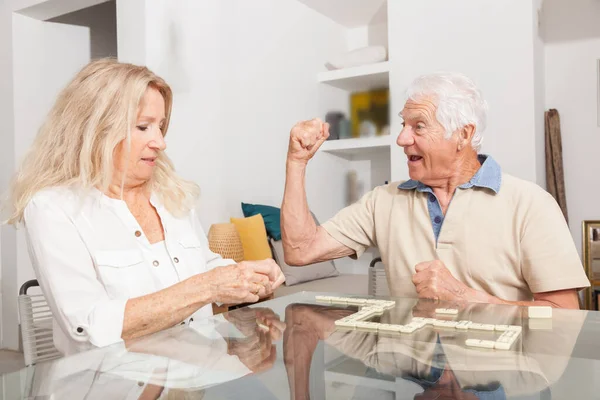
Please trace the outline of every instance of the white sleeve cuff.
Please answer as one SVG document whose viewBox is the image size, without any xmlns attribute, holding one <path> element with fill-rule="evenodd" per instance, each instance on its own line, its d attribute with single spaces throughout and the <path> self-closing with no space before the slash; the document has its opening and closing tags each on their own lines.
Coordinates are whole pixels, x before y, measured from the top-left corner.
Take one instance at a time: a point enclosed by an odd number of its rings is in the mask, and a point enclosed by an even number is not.
<svg viewBox="0 0 600 400">
<path fill-rule="evenodd" d="M 237 264 L 235 261 L 230 259 L 217 258 L 212 260 L 207 263 L 207 271 L 209 271 L 215 268 L 225 266 L 233 265 Z"/>
<path fill-rule="evenodd" d="M 91 344 L 98 347 L 102 347 L 123 341 L 121 337 L 123 328 L 125 308 L 128 299 L 114 299 L 107 302 L 103 302 L 97 305 L 88 318 L 89 322 L 89 326 L 81 326 L 85 324 L 79 324 L 75 329 L 75 335 L 79 337 L 86 336 Z"/>
</svg>

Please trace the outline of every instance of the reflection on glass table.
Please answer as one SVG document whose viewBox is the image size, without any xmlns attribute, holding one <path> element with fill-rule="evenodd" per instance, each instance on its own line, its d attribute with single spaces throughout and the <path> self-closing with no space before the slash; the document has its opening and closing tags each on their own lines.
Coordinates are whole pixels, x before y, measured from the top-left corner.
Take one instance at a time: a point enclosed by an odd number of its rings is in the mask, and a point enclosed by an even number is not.
<svg viewBox="0 0 600 400">
<path fill-rule="evenodd" d="M 554 310 L 552 320 L 529 320 L 525 308 L 482 304 L 448 304 L 412 299 L 394 299 L 397 305 L 374 319 L 384 323 L 406 325 L 413 317 L 440 318 L 435 312 L 436 307 L 459 308 L 458 315 L 444 318 L 500 325 L 518 325 L 523 327 L 522 334 L 509 350 L 492 350 L 466 347 L 466 338 L 494 340 L 502 333 L 442 328 L 429 325 L 412 333 L 382 333 L 336 328 L 335 321 L 357 311 L 359 307 L 316 303 L 315 296 L 328 293 L 300 293 L 229 312 L 133 341 L 94 350 L 27 368 L 16 373 L 3 376 L 1 382 L 5 398 L 104 399 L 120 398 L 251 399 L 448 399 L 594 399 L 600 388 L 595 387 L 600 373 L 600 348 L 595 344 L 600 335 L 600 318 L 597 312 Z"/>
</svg>

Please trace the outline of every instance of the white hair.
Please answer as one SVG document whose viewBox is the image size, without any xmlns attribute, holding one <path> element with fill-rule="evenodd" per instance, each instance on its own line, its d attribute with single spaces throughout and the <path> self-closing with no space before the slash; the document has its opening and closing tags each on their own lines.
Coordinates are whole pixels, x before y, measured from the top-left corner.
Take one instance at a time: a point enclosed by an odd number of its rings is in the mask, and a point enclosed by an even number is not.
<svg viewBox="0 0 600 400">
<path fill-rule="evenodd" d="M 478 151 L 481 147 L 484 132 L 486 127 L 488 104 L 483 98 L 480 91 L 473 81 L 466 76 L 458 73 L 450 73 L 440 72 L 420 76 L 413 81 L 406 91 L 407 98 L 414 101 L 418 101 L 424 97 L 431 97 L 436 103 L 437 109 L 436 118 L 445 129 L 447 139 L 451 137 L 453 132 L 470 124 L 474 125 L 475 131 L 471 143 L 473 148 Z"/>
</svg>

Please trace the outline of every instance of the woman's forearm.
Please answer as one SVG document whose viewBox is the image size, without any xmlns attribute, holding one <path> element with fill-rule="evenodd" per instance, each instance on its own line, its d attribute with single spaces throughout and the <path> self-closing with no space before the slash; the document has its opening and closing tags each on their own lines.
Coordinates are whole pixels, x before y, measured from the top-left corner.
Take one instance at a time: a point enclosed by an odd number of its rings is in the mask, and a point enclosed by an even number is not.
<svg viewBox="0 0 600 400">
<path fill-rule="evenodd" d="M 128 300 L 126 305 L 121 339 L 129 340 L 157 332 L 171 327 L 179 323 L 191 315 L 200 308 L 213 302 L 213 294 L 204 274 L 198 274 L 174 285 L 154 293 Z"/>
</svg>

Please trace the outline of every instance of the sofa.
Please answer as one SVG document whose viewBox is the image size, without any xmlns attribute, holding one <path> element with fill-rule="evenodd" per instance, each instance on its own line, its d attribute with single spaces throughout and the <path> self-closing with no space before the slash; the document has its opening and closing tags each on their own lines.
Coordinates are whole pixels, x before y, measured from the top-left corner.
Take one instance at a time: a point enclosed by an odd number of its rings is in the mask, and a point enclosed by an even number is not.
<svg viewBox="0 0 600 400">
<path fill-rule="evenodd" d="M 304 282 L 290 286 L 282 285 L 275 291 L 274 296 L 276 298 L 304 291 L 311 292 L 331 292 L 358 295 L 368 295 L 368 274 L 341 274 L 336 276 Z"/>
</svg>

